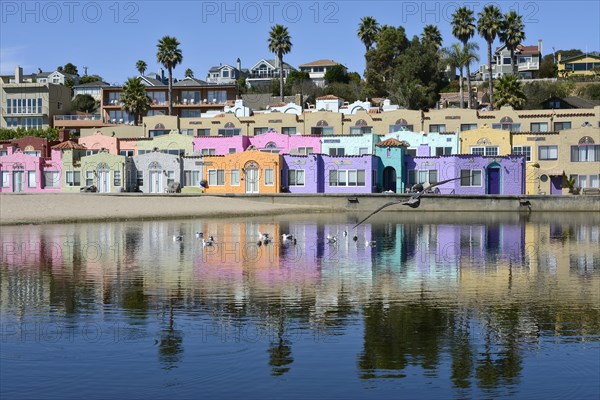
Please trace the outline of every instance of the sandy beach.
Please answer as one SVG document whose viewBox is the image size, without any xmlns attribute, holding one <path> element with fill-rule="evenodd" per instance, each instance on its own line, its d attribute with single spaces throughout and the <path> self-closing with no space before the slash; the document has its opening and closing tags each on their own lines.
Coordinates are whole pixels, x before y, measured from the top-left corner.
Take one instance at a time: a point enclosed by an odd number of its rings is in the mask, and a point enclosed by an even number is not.
<svg viewBox="0 0 600 400">
<path fill-rule="evenodd" d="M 10 194 L 0 195 L 0 225 L 31 224 L 61 222 L 117 221 L 143 219 L 165 219 L 191 217 L 234 217 L 268 215 L 277 215 L 293 213 L 320 212 L 322 208 L 309 205 L 292 205 L 272 204 L 244 199 L 209 196 L 154 195 L 120 194 L 56 193 L 54 194 Z"/>
</svg>

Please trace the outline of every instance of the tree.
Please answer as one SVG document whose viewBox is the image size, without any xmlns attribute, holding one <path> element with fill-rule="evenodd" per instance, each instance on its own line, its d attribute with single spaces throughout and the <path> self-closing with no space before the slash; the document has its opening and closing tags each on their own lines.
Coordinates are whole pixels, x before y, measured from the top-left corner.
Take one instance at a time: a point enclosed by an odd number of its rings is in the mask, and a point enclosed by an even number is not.
<svg viewBox="0 0 600 400">
<path fill-rule="evenodd" d="M 528 109 L 539 109 L 542 102 L 552 97 L 556 97 L 563 98 L 571 95 L 571 94 L 575 88 L 575 83 L 570 81 L 546 82 L 540 82 L 538 81 L 529 83 L 523 86 L 523 91 L 527 99 L 527 100 L 523 108 Z"/>
<path fill-rule="evenodd" d="M 557 78 L 557 67 L 555 63 L 554 64 L 554 59 L 555 55 L 551 53 L 544 56 L 541 61 L 538 73 L 538 78 Z"/>
<path fill-rule="evenodd" d="M 451 47 L 443 49 L 442 52 L 446 65 L 449 65 L 453 70 L 458 69 L 459 71 L 459 86 L 460 108 L 464 108 L 463 69 L 472 62 L 478 59 L 477 51 L 479 48 L 476 43 L 469 43 L 464 47 L 459 43 L 454 43 Z"/>
<path fill-rule="evenodd" d="M 97 75 L 89 75 L 82 77 L 79 82 L 79 84 L 84 84 L 94 82 L 103 81 L 103 79 L 101 76 Z"/>
<path fill-rule="evenodd" d="M 122 109 L 134 115 L 134 123 L 137 125 L 140 121 L 141 116 L 145 115 L 150 108 L 152 101 L 150 97 L 146 93 L 146 88 L 140 77 L 136 77 L 132 78 L 129 78 L 123 87 L 123 93 L 121 96 L 120 100 L 123 104 Z"/>
<path fill-rule="evenodd" d="M 165 67 L 168 71 L 168 115 L 172 115 L 172 99 L 173 69 L 182 62 L 183 58 L 181 50 L 179 47 L 180 43 L 175 37 L 165 36 L 160 39 L 157 45 L 157 61 Z"/>
<path fill-rule="evenodd" d="M 521 109 L 525 103 L 526 99 L 522 83 L 518 80 L 516 75 L 505 75 L 497 80 L 496 90 L 497 88 L 495 103 L 494 105 L 497 109 L 506 104 L 511 106 L 515 109 Z"/>
<path fill-rule="evenodd" d="M 505 16 L 502 24 L 502 28 L 499 34 L 500 40 L 504 42 L 507 48 L 510 52 L 512 70 L 514 75 L 518 73 L 515 56 L 515 51 L 517 48 L 525 39 L 524 25 L 522 21 L 522 17 L 514 11 L 509 11 Z"/>
<path fill-rule="evenodd" d="M 136 63 L 136 68 L 140 75 L 142 77 L 147 69 L 147 65 L 146 62 L 142 60 L 138 60 Z"/>
<path fill-rule="evenodd" d="M 188 68 L 185 70 L 185 74 L 184 74 L 186 78 L 193 78 L 194 76 L 193 70 L 189 68 Z"/>
<path fill-rule="evenodd" d="M 345 68 L 341 65 L 335 65 L 326 72 L 324 77 L 327 84 L 338 82 L 343 83 L 348 83 L 350 80 Z"/>
<path fill-rule="evenodd" d="M 71 108 L 74 110 L 87 113 L 93 113 L 96 109 L 98 105 L 96 101 L 91 95 L 87 94 L 78 94 L 71 103 Z"/>
<path fill-rule="evenodd" d="M 276 24 L 271 29 L 268 40 L 268 47 L 269 51 L 273 52 L 277 57 L 279 69 L 279 80 L 281 101 L 284 101 L 284 70 L 283 55 L 288 54 L 291 50 L 292 47 L 291 38 L 286 27 L 282 25 Z"/>
<path fill-rule="evenodd" d="M 596 83 L 594 84 L 590 84 L 586 86 L 584 94 L 586 98 L 590 99 L 591 100 L 600 100 L 600 84 Z"/>
<path fill-rule="evenodd" d="M 437 26 L 433 25 L 426 25 L 424 28 L 422 35 L 421 33 L 423 43 L 432 45 L 437 51 L 441 47 L 442 43 L 442 37 L 440 32 Z"/>
<path fill-rule="evenodd" d="M 377 35 L 376 42 L 377 46 L 368 52 L 367 68 L 365 72 L 366 90 L 371 97 L 386 96 L 389 88 L 389 83 L 393 80 L 395 72 L 399 66 L 399 57 L 409 48 L 410 43 L 406 36 L 404 28 L 400 27 L 396 28 L 385 24 L 379 31 Z"/>
<path fill-rule="evenodd" d="M 368 55 L 369 51 L 372 47 L 375 42 L 380 30 L 380 27 L 378 23 L 373 17 L 368 16 L 362 18 L 358 28 L 357 35 L 365 47 L 365 69 L 368 69 Z M 366 70 L 365 75 L 366 77 Z"/>
<path fill-rule="evenodd" d="M 475 29 L 473 11 L 466 7 L 459 7 L 452 16 L 452 34 L 462 43 L 464 48 L 466 48 L 468 42 L 474 35 Z M 472 108 L 472 95 L 471 84 L 470 67 L 468 63 L 464 66 L 466 67 L 468 98 L 468 108 Z"/>
<path fill-rule="evenodd" d="M 488 81 L 490 102 L 493 106 L 493 87 L 492 64 L 492 45 L 501 30 L 502 26 L 503 17 L 500 9 L 493 5 L 487 5 L 478 15 L 479 18 L 477 24 L 478 34 L 487 41 L 488 69 Z"/>
<path fill-rule="evenodd" d="M 78 75 L 78 71 L 76 66 L 75 65 L 71 63 L 68 63 L 61 67 L 60 65 L 56 70 L 62 73 L 74 75 Z"/>
</svg>

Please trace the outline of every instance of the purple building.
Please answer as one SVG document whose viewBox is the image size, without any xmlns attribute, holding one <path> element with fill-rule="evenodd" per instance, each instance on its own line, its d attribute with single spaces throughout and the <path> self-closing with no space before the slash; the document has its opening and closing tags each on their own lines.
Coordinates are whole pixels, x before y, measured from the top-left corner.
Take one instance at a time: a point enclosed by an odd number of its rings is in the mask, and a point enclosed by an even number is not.
<svg viewBox="0 0 600 400">
<path fill-rule="evenodd" d="M 416 157 L 405 156 L 406 181 L 404 185 L 408 188 L 415 184 L 422 183 L 433 183 L 453 178 L 461 177 L 461 178 L 436 187 L 436 192 L 444 194 L 465 194 L 472 195 L 495 194 L 525 194 L 525 157 L 520 155 L 498 156 L 460 155 L 436 156 L 419 156 L 423 153 L 429 154 L 428 146 L 424 145 L 419 147 Z"/>
<path fill-rule="evenodd" d="M 322 173 L 318 167 L 323 165 L 320 155 L 316 154 L 304 155 L 293 155 L 285 154 L 283 157 L 283 165 L 281 182 L 283 187 L 285 187 L 289 193 L 323 193 L 323 184 Z"/>
</svg>

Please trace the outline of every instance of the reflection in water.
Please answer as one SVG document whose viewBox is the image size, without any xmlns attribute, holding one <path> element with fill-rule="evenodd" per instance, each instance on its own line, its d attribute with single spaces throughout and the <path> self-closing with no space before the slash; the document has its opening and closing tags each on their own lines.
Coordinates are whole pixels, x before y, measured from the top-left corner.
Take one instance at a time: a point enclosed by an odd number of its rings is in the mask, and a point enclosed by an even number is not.
<svg viewBox="0 0 600 400">
<path fill-rule="evenodd" d="M 29 358 L 49 360 L 81 353 L 87 367 L 98 373 L 108 365 L 130 365 L 133 359 L 144 362 L 137 382 L 168 387 L 175 393 L 185 394 L 186 388 L 209 387 L 208 394 L 244 395 L 243 383 L 267 394 L 282 389 L 290 380 L 326 377 L 325 366 L 341 385 L 326 387 L 316 384 L 310 394 L 355 396 L 367 381 L 383 394 L 392 394 L 399 386 L 380 385 L 381 381 L 402 383 L 405 392 L 415 394 L 424 388 L 443 397 L 540 395 L 538 381 L 543 381 L 548 394 L 560 395 L 562 374 L 582 382 L 600 374 L 598 347 L 600 332 L 600 220 L 593 214 L 531 214 L 526 222 L 517 214 L 487 216 L 383 213 L 359 228 L 357 242 L 341 234 L 358 216 L 289 217 L 284 220 L 187 221 L 3 227 L 0 275 L 2 339 L 2 394 L 11 397 L 39 397 L 42 392 L 28 391 L 24 372 Z M 58 387 L 62 380 L 42 362 L 28 372 L 55 378 Z M 215 246 L 203 248 L 194 233 L 200 231 L 215 238 Z M 582 397 L 600 395 L 600 383 L 579 389 Z M 275 239 L 271 244 L 258 246 L 258 232 L 267 232 Z M 294 235 L 298 243 L 279 241 L 282 231 Z M 95 385 L 83 380 L 74 393 L 80 393 Z M 78 362 L 65 362 L 65 368 L 76 374 Z M 555 370 L 549 366 L 567 364 L 573 371 Z M 242 386 L 227 385 L 224 377 L 229 376 Z M 162 382 L 173 376 L 188 383 Z M 531 365 L 542 357 L 549 367 Z M 328 234 L 339 237 L 334 244 L 326 240 Z M 184 235 L 182 242 L 173 242 L 172 235 Z M 105 377 L 123 383 L 123 375 Z M 365 246 L 365 240 L 376 240 L 376 247 Z M 157 352 L 161 373 L 154 369 Z M 49 336 L 62 346 L 48 345 Z M 211 375 L 212 386 L 200 380 Z"/>
</svg>

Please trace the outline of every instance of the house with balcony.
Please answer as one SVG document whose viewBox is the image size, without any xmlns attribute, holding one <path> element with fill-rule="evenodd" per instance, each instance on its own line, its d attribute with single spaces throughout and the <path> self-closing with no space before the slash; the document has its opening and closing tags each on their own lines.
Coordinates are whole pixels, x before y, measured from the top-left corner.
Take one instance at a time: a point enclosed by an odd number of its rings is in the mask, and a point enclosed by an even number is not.
<svg viewBox="0 0 600 400">
<path fill-rule="evenodd" d="M 307 72 L 309 75 L 311 80 L 316 86 L 320 87 L 324 87 L 326 84 L 325 78 L 325 74 L 332 68 L 339 65 L 347 72 L 347 68 L 341 64 L 336 62 L 332 60 L 321 59 L 300 65 L 298 69 L 302 72 Z"/>
<path fill-rule="evenodd" d="M 249 69 L 246 79 L 247 85 L 251 87 L 268 87 L 273 79 L 279 79 L 281 73 L 283 74 L 285 83 L 285 79 L 291 71 L 296 69 L 284 61 L 282 67 L 278 66 L 279 62 L 277 59 L 261 59 Z"/>
<path fill-rule="evenodd" d="M 7 129 L 46 129 L 52 127 L 53 117 L 57 115 L 69 113 L 71 105 L 71 89 L 63 85 L 51 83 L 26 82 L 23 77 L 23 71 L 22 67 L 17 67 L 14 76 L 0 76 L 0 104 L 2 104 L 3 112 L 0 119 L 0 128 Z"/>
<path fill-rule="evenodd" d="M 540 39 L 537 45 L 518 45 L 514 53 L 518 70 L 518 74 L 520 78 L 529 79 L 534 78 L 538 71 L 542 57 L 542 42 Z M 492 61 L 492 75 L 495 80 L 504 75 L 513 73 L 510 51 L 506 47 L 506 45 L 502 45 L 495 50 Z M 479 66 L 479 74 L 483 80 L 488 80 L 488 63 Z"/>
<path fill-rule="evenodd" d="M 558 53 L 557 63 L 558 71 L 558 75 L 562 76 L 565 72 L 569 75 L 582 76 L 593 76 L 598 74 L 600 69 L 600 54 L 596 52 L 592 53 L 588 53 L 566 58 L 562 58 L 560 53 Z"/>
<path fill-rule="evenodd" d="M 236 84 L 238 80 L 243 77 L 246 77 L 249 73 L 248 69 L 241 69 L 241 61 L 239 57 L 236 61 L 236 67 L 228 64 L 219 64 L 219 66 L 214 66 L 210 68 L 206 78 L 206 82 L 213 84 Z"/>
</svg>

